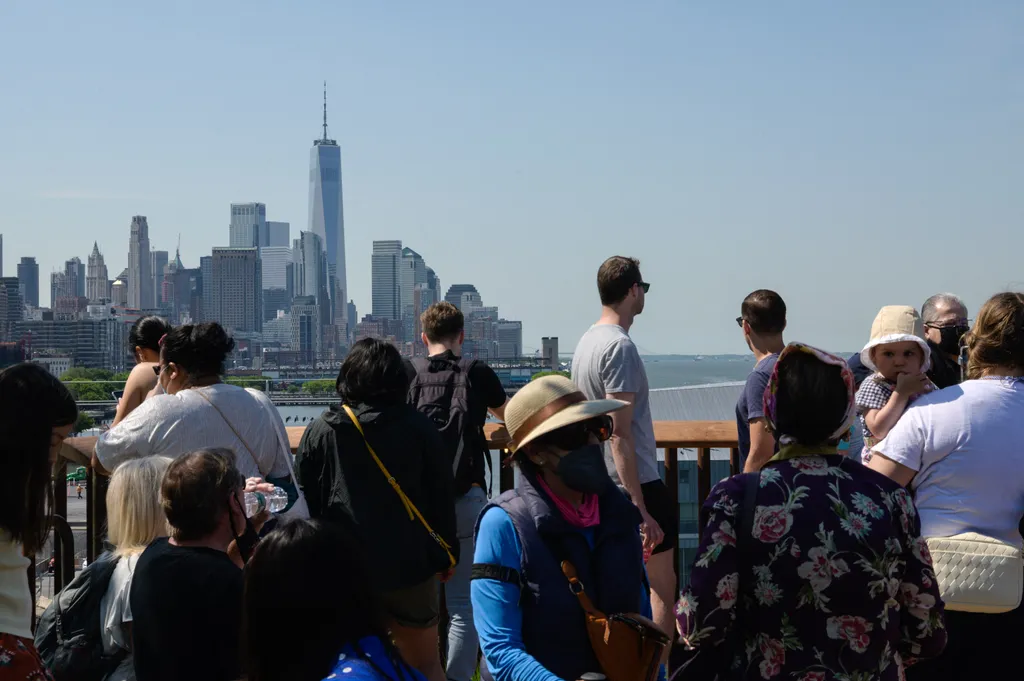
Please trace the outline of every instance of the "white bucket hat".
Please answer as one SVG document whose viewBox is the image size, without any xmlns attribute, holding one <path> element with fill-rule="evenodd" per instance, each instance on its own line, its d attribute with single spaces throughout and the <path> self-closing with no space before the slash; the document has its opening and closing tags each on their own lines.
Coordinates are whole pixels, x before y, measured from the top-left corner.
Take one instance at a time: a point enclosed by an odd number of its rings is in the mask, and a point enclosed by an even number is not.
<svg viewBox="0 0 1024 681">
<path fill-rule="evenodd" d="M 879 311 L 872 325 L 870 340 L 861 352 L 861 363 L 873 371 L 877 371 L 877 367 L 871 357 L 872 348 L 885 344 L 910 341 L 915 342 L 922 348 L 923 354 L 922 371 L 928 371 L 931 365 L 930 357 L 931 349 L 924 336 L 924 327 L 921 319 L 916 309 L 909 306 L 885 306 Z"/>
<path fill-rule="evenodd" d="M 610 399 L 588 401 L 583 393 L 579 391 L 571 380 L 562 376 L 545 376 L 527 384 L 512 397 L 505 409 L 505 425 L 511 439 L 510 449 L 514 451 L 541 436 L 568 425 L 613 412 L 628 406 L 627 402 Z"/>
</svg>

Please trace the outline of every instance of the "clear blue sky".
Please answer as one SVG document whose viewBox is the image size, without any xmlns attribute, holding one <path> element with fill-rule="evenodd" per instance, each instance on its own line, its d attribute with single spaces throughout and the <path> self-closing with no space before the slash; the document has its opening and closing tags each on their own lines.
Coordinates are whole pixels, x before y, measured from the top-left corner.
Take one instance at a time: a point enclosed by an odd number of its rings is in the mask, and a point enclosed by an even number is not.
<svg viewBox="0 0 1024 681">
<path fill-rule="evenodd" d="M 49 298 L 49 272 L 99 242 L 113 277 L 126 265 L 130 217 L 148 215 L 153 247 L 173 251 L 179 231 L 186 266 L 227 240 L 230 201 L 265 201 L 270 219 L 290 221 L 294 235 L 307 224 L 309 146 L 319 133 L 322 80 L 329 81 L 330 133 L 342 145 L 349 280 L 361 316 L 369 311 L 371 240 L 398 238 L 421 253 L 447 285 L 470 282 L 506 317 L 524 320 L 525 345 L 536 348 L 542 335 L 558 335 L 567 351 L 599 313 L 594 280 L 598 265 L 609 254 L 635 255 L 653 287 L 633 335 L 646 352 L 714 353 L 746 351 L 733 320 L 743 297 L 756 287 L 775 288 L 790 305 L 790 338 L 846 350 L 860 347 L 881 304 L 919 304 L 931 293 L 950 289 L 966 298 L 973 312 L 991 292 L 1024 286 L 1024 3 L 928 1 L 843 3 L 549 2 L 192 2 L 93 2 L 6 0 L 0 6 L 0 213 L 6 275 L 24 254 L 40 261 L 42 298 Z"/>
</svg>

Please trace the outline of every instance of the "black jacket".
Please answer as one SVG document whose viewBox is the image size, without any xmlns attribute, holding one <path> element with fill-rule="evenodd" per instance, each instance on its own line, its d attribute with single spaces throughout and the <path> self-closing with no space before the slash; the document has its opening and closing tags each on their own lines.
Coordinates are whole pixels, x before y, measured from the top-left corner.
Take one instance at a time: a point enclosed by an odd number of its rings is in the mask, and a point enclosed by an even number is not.
<svg viewBox="0 0 1024 681">
<path fill-rule="evenodd" d="M 416 517 L 410 518 L 398 495 L 369 453 L 360 434 L 342 407 L 331 407 L 304 432 L 296 457 L 296 471 L 312 517 L 339 523 L 354 533 L 365 547 L 367 560 L 381 590 L 394 590 L 416 585 L 450 566 L 447 555 Z M 401 404 L 383 409 L 361 405 L 353 408 L 376 454 L 429 524 L 450 545 L 452 554 L 458 559 L 458 550 L 452 472 L 440 435 L 430 420 L 410 405 Z"/>
</svg>

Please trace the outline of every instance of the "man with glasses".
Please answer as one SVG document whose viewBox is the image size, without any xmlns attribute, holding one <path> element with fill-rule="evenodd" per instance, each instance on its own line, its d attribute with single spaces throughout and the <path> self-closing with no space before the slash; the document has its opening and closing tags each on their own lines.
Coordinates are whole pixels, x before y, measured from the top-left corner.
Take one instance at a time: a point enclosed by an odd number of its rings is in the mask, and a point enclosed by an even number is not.
<svg viewBox="0 0 1024 681">
<path fill-rule="evenodd" d="M 959 361 L 962 338 L 969 330 L 968 312 L 966 306 L 958 296 L 948 293 L 941 293 L 928 298 L 921 308 L 921 315 L 925 328 L 926 338 L 931 348 L 932 367 L 928 374 L 934 384 L 940 389 L 959 384 L 961 380 Z"/>
<path fill-rule="evenodd" d="M 741 306 L 741 316 L 735 320 L 742 331 L 748 348 L 754 353 L 756 363 L 737 402 L 736 411 L 740 463 L 745 472 L 757 472 L 777 452 L 777 444 L 767 423 L 763 408 L 763 397 L 779 354 L 784 348 L 783 332 L 786 326 L 786 305 L 777 292 L 762 289 L 753 292 L 746 297 Z"/>
<path fill-rule="evenodd" d="M 667 634 L 674 635 L 674 605 L 678 594 L 672 554 L 678 547 L 678 509 L 671 502 L 668 489 L 661 478 L 649 399 L 649 386 L 643 362 L 628 333 L 636 317 L 642 313 L 650 284 L 643 281 L 637 259 L 618 256 L 608 259 L 599 268 L 597 282 L 602 308 L 601 318 L 580 339 L 572 359 L 572 379 L 588 400 L 615 399 L 627 402 L 629 406 L 611 414 L 612 432 L 610 442 L 605 444 L 605 459 L 612 478 L 628 495 L 640 512 L 642 519 L 641 530 L 652 594 L 653 619 Z"/>
</svg>

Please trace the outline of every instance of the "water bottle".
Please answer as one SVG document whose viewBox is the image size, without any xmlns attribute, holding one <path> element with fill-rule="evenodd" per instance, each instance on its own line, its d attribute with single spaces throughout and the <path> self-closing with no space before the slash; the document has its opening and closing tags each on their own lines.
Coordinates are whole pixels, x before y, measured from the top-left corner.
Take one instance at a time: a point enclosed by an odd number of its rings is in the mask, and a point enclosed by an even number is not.
<svg viewBox="0 0 1024 681">
<path fill-rule="evenodd" d="M 244 496 L 245 500 L 246 516 L 250 518 L 260 513 L 265 510 L 269 510 L 272 513 L 277 513 L 284 509 L 288 503 L 288 496 L 285 490 L 275 486 L 272 491 L 265 493 L 257 491 L 255 492 L 246 492 Z"/>
</svg>

